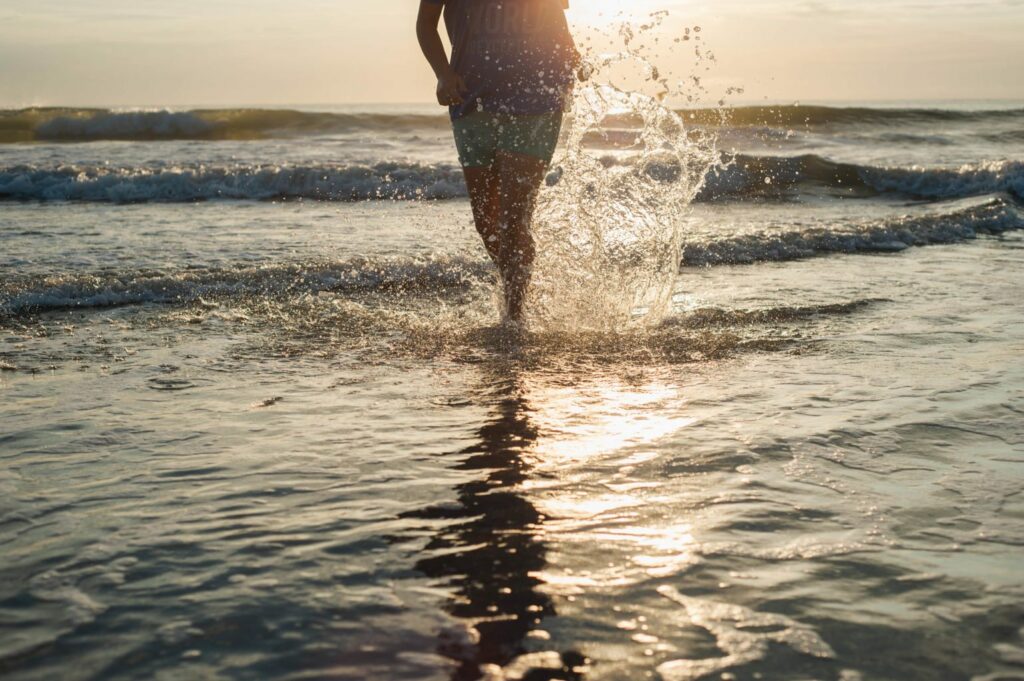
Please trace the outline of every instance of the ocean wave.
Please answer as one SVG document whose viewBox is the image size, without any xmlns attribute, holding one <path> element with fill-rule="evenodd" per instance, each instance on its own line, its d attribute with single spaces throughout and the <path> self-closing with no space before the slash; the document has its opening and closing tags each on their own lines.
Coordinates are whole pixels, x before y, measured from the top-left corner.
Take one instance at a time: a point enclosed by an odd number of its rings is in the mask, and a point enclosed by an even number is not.
<svg viewBox="0 0 1024 681">
<path fill-rule="evenodd" d="M 430 294 L 463 289 L 488 276 L 490 270 L 486 264 L 461 258 L 414 259 L 410 258 L 359 259 L 343 261 L 310 263 L 293 263 L 177 271 L 155 271 L 151 269 L 27 277 L 5 282 L 0 290 L 0 318 L 50 310 L 104 308 L 147 303 L 178 304 L 256 297 L 315 295 L 325 292 L 348 294 L 397 292 L 403 294 L 422 292 Z"/>
<path fill-rule="evenodd" d="M 941 200 L 1002 193 L 1024 198 L 1024 163 L 1015 161 L 998 161 L 964 165 L 958 168 L 902 167 L 878 167 L 836 162 L 813 154 L 790 157 L 735 156 L 731 162 L 711 171 L 698 200 L 709 201 L 754 197 L 770 198 L 799 192 L 801 186 L 813 185 L 828 188 L 833 194 L 852 197 L 868 197 L 888 193 L 929 200 Z M 662 168 L 655 171 L 665 173 L 671 170 Z"/>
<path fill-rule="evenodd" d="M 864 168 L 859 171 L 860 177 L 866 185 L 879 192 L 891 192 L 926 199 L 947 199 L 1003 192 L 1011 194 L 1020 199 L 1024 199 L 1024 162 L 1014 161 L 997 161 L 964 165 L 958 168 L 934 169 L 917 167 L 905 168 Z"/>
<path fill-rule="evenodd" d="M 745 106 L 720 109 L 704 109 L 681 112 L 685 120 L 707 124 L 724 124 L 738 126 L 764 126 L 795 127 L 841 125 L 868 125 L 873 126 L 916 125 L 934 123 L 958 123 L 975 124 L 991 121 L 1024 120 L 1024 108 L 977 110 L 957 110 L 933 108 L 901 108 L 839 107 L 808 105 L 787 105 L 783 106 Z"/>
<path fill-rule="evenodd" d="M 32 141 L 62 141 L 73 142 L 107 140 L 138 141 L 171 140 L 239 140 L 308 135 L 324 135 L 360 132 L 400 134 L 427 129 L 436 131 L 447 128 L 447 116 L 440 110 L 435 114 L 389 113 L 349 113 L 258 108 L 126 111 L 89 108 L 39 107 L 13 110 L 0 110 L 0 143 Z M 999 109 L 979 111 L 915 108 L 838 107 L 791 105 L 685 109 L 677 111 L 687 123 L 703 126 L 761 127 L 765 129 L 831 126 L 881 126 L 926 125 L 940 123 L 978 125 L 988 123 L 1024 121 L 1024 109 Z M 637 122 L 628 117 L 612 116 L 605 123 L 610 127 L 636 127 Z"/>
<path fill-rule="evenodd" d="M 50 167 L 27 165 L 0 168 L 0 200 L 105 202 L 112 203 L 164 202 L 190 202 L 212 200 L 289 200 L 342 201 L 448 199 L 468 196 L 460 168 L 452 164 L 380 163 L 369 165 L 207 165 L 127 167 L 63 165 Z M 840 163 L 815 155 L 788 157 L 740 156 L 710 172 L 697 199 L 702 202 L 731 201 L 753 198 L 782 200 L 820 186 L 830 195 L 852 198 L 891 194 L 926 200 L 942 200 L 994 194 L 1009 194 L 1024 200 L 1024 163 L 1013 161 L 987 162 L 954 168 L 898 167 L 887 168 Z M 676 180 L 680 171 L 678 165 L 647 163 L 642 170 L 668 183 Z M 630 159 L 608 156 L 604 160 L 607 165 L 635 163 Z"/>
<path fill-rule="evenodd" d="M 800 230 L 756 233 L 706 242 L 693 242 L 684 244 L 681 256 L 681 266 L 710 266 L 793 260 L 833 254 L 897 252 L 915 246 L 958 243 L 985 234 L 993 235 L 1024 228 L 1024 221 L 1019 210 L 1008 200 L 997 198 L 980 205 L 951 212 L 920 216 L 909 216 L 846 228 L 810 228 Z"/>
<path fill-rule="evenodd" d="M 41 122 L 34 129 L 34 140 L 44 141 L 136 140 L 141 141 L 166 140 L 191 140 L 213 138 L 217 125 L 192 113 L 162 111 L 149 112 L 104 113 L 92 116 L 62 116 Z"/>
<path fill-rule="evenodd" d="M 686 124 L 715 127 L 760 128 L 770 130 L 827 127 L 865 127 L 926 126 L 940 123 L 974 125 L 1012 121 L 1024 121 L 1024 108 L 977 110 L 960 110 L 929 108 L 896 108 L 840 107 L 809 105 L 770 105 L 766 106 L 737 106 L 733 107 L 682 109 L 677 111 Z M 637 125 L 636 117 L 628 115 L 617 115 L 604 120 L 607 126 L 631 128 Z"/>
<path fill-rule="evenodd" d="M 883 144 L 894 144 L 906 146 L 933 146 L 948 147 L 973 144 L 979 141 L 995 144 L 1014 144 L 1024 142 L 1024 129 L 995 130 L 973 127 L 963 129 L 945 129 L 949 134 L 914 132 L 909 130 L 899 131 L 886 131 L 876 130 L 863 133 L 841 133 L 843 141 L 866 145 Z"/>
<path fill-rule="evenodd" d="M 424 258 L 359 258 L 341 261 L 278 263 L 202 269 L 136 269 L 42 276 L 12 277 L 0 284 L 0 320 L 53 310 L 105 308 L 148 303 L 178 305 L 198 304 L 215 309 L 224 300 L 243 301 L 314 296 L 329 292 L 344 296 L 379 294 L 447 296 L 459 294 L 491 280 L 494 271 L 487 262 L 459 257 Z M 841 253 L 897 252 L 913 246 L 956 243 L 985 234 L 996 234 L 1024 228 L 1024 219 L 1008 200 L 995 199 L 983 204 L 947 213 L 901 218 L 858 226 L 818 228 L 748 234 L 702 242 L 683 243 L 680 267 L 729 265 L 792 260 Z M 714 309 L 690 311 L 675 322 L 689 326 L 705 326 L 771 323 L 821 314 L 839 314 L 856 308 L 797 308 L 767 316 L 760 313 L 723 315 Z"/>
<path fill-rule="evenodd" d="M 236 140 L 259 139 L 288 136 L 342 134 L 362 131 L 400 133 L 418 130 L 441 130 L 447 126 L 447 117 L 443 115 L 311 112 L 282 109 L 206 109 L 183 111 L 160 110 L 144 111 L 116 111 L 103 109 L 33 108 L 28 109 L 0 111 L 0 142 L 47 141 L 77 142 L 107 140 L 130 141 L 183 140 Z"/>
<path fill-rule="evenodd" d="M 22 166 L 0 169 L 0 199 L 16 200 L 130 203 L 145 202 L 190 202 L 221 199 L 236 200 L 287 200 L 300 199 L 334 201 L 442 199 L 467 196 L 461 170 L 450 164 L 425 165 L 421 164 L 379 163 L 371 165 L 278 166 L 274 165 L 194 166 L 127 168 L 65 165 L 52 168 Z"/>
</svg>

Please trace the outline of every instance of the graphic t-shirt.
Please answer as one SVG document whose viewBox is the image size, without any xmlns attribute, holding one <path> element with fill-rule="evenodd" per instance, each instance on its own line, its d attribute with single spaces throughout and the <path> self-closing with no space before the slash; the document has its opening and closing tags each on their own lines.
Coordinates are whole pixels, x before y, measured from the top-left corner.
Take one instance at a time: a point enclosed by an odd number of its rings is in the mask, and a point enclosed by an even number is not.
<svg viewBox="0 0 1024 681">
<path fill-rule="evenodd" d="M 468 89 L 461 106 L 451 107 L 452 118 L 457 118 L 474 111 L 530 115 L 561 111 L 573 78 L 573 57 L 575 50 L 564 12 L 569 0 L 425 0 L 444 7 L 444 20 L 452 46 L 451 66 L 464 80 Z"/>
</svg>

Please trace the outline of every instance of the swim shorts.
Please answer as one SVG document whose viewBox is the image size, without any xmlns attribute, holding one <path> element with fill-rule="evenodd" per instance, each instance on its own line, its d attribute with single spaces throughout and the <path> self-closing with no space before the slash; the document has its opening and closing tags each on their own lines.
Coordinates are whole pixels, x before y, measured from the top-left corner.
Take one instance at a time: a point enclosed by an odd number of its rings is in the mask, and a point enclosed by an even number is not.
<svg viewBox="0 0 1024 681">
<path fill-rule="evenodd" d="M 499 150 L 538 158 L 549 164 L 558 142 L 562 121 L 562 112 L 533 115 L 505 114 L 475 111 L 456 119 L 452 122 L 455 140 L 460 162 L 463 167 L 487 167 L 493 164 Z"/>
</svg>

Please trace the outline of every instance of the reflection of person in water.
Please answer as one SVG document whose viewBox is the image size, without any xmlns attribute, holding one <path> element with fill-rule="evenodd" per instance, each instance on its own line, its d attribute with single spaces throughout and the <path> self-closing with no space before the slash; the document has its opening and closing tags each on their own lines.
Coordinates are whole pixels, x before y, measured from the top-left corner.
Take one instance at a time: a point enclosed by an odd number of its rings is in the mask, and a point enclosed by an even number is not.
<svg viewBox="0 0 1024 681">
<path fill-rule="evenodd" d="M 455 140 L 470 196 L 475 223 L 488 252 L 499 269 L 505 288 L 506 311 L 509 321 L 520 322 L 534 258 L 531 224 L 538 192 L 555 149 L 562 123 L 562 116 L 579 59 L 564 13 L 568 0 L 421 0 L 416 30 L 421 48 L 437 78 L 437 103 L 449 107 Z M 442 11 L 452 47 L 451 59 L 447 56 L 438 31 Z"/>
<path fill-rule="evenodd" d="M 486 472 L 479 478 L 458 487 L 460 507 L 431 508 L 414 514 L 418 517 L 443 518 L 458 521 L 438 533 L 425 550 L 436 555 L 418 561 L 417 568 L 431 577 L 447 579 L 458 592 L 449 609 L 453 615 L 473 621 L 480 639 L 471 657 L 465 659 L 452 678 L 462 681 L 480 678 L 481 664 L 505 665 L 527 651 L 524 644 L 528 634 L 542 618 L 555 615 L 552 599 L 538 589 L 540 580 L 530 574 L 544 569 L 546 548 L 536 531 L 542 520 L 535 506 L 515 489 L 528 478 L 529 466 L 521 457 L 537 437 L 528 417 L 529 409 L 512 383 L 501 388 L 492 418 L 479 429 L 479 442 L 458 453 L 465 456 L 456 469 Z M 581 665 L 584 658 L 576 652 L 562 653 L 564 669 L 536 669 L 523 678 L 533 681 L 580 678 L 571 668 Z"/>
</svg>

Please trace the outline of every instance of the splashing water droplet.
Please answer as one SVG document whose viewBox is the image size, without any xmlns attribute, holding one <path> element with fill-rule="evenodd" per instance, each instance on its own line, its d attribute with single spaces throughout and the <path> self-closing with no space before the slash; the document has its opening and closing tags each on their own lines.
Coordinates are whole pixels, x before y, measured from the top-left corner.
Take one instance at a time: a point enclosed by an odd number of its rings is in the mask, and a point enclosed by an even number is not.
<svg viewBox="0 0 1024 681">
<path fill-rule="evenodd" d="M 593 69 L 592 80 L 576 89 L 568 127 L 566 150 L 540 194 L 534 225 L 537 254 L 528 308 L 531 326 L 546 330 L 569 331 L 593 330 L 612 331 L 658 324 L 670 310 L 682 238 L 683 215 L 703 184 L 706 173 L 720 161 L 714 135 L 690 134 L 680 116 L 666 104 L 665 92 L 651 96 L 606 82 L 608 70 L 628 62 L 651 74 L 659 72 L 636 45 L 637 34 L 627 26 L 619 30 L 625 49 L 619 53 L 605 56 Z M 636 143 L 617 153 L 594 147 L 592 140 L 627 131 Z M 684 99 L 687 93 L 669 93 Z"/>
</svg>

